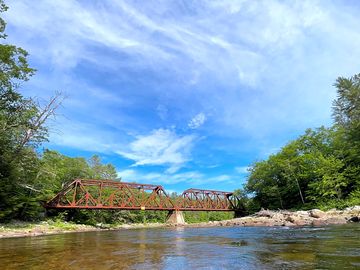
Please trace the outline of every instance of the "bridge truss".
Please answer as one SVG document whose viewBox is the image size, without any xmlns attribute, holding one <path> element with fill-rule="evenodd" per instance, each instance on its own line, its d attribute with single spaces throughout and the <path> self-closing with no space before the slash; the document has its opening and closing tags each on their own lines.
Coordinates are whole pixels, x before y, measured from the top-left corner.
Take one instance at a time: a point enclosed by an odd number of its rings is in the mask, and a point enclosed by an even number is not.
<svg viewBox="0 0 360 270">
<path fill-rule="evenodd" d="M 172 210 L 181 211 L 240 211 L 241 207 L 239 199 L 231 192 L 216 191 L 212 190 L 190 189 L 184 191 L 181 196 L 171 198 L 165 191 L 161 185 L 156 185 L 144 184 L 121 182 L 110 180 L 82 179 L 76 179 L 66 186 L 52 199 L 44 205 L 46 208 L 69 209 L 92 209 L 127 210 L 153 210 L 172 211 Z"/>
</svg>

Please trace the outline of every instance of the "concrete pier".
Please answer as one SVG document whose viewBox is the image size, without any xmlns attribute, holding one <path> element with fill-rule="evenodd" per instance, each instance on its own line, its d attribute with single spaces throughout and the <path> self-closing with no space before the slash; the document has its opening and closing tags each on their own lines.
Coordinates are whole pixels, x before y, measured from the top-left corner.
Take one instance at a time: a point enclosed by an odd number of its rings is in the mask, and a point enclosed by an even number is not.
<svg viewBox="0 0 360 270">
<path fill-rule="evenodd" d="M 182 224 L 186 224 L 183 214 L 183 212 L 181 211 L 171 210 L 173 211 L 169 211 L 166 221 L 166 223 L 172 224 L 176 224 L 180 225 Z"/>
</svg>

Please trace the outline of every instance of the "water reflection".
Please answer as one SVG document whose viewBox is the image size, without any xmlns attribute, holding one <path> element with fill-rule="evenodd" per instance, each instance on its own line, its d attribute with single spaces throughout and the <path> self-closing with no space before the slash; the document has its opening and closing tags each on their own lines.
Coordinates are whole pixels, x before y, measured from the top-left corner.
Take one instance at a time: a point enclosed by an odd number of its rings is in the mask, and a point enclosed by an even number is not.
<svg viewBox="0 0 360 270">
<path fill-rule="evenodd" d="M 346 225 L 321 228 L 259 228 L 244 228 L 240 227 L 226 228 L 192 228 L 148 229 L 77 233 L 28 238 L 0 239 L 0 263 L 1 269 L 148 269 L 359 269 L 360 265 L 360 227 L 356 225 Z"/>
</svg>

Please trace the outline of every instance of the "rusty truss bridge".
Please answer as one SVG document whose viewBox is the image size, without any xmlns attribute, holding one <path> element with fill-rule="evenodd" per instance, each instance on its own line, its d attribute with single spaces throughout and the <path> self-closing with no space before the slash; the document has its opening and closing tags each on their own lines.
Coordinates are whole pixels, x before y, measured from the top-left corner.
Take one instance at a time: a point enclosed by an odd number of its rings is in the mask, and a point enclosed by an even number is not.
<svg viewBox="0 0 360 270">
<path fill-rule="evenodd" d="M 151 210 L 174 211 L 230 211 L 239 212 L 242 208 L 239 199 L 231 192 L 195 189 L 187 189 L 180 196 L 170 197 L 161 185 L 156 185 L 120 182 L 109 180 L 83 179 L 76 179 L 66 186 L 52 199 L 44 205 L 46 208 L 65 209 L 97 209 L 120 210 Z"/>
</svg>

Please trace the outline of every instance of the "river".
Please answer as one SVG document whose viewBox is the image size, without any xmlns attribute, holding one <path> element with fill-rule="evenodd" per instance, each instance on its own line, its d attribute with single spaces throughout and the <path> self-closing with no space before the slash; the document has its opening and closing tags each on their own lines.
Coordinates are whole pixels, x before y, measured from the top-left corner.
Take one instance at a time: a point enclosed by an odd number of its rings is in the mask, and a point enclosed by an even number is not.
<svg viewBox="0 0 360 270">
<path fill-rule="evenodd" d="M 360 269 L 360 226 L 356 224 L 322 227 L 224 227 L 198 228 L 164 228 L 72 233 L 46 236 L 0 239 L 0 269 L 58 269 L 184 269 Z"/>
</svg>

